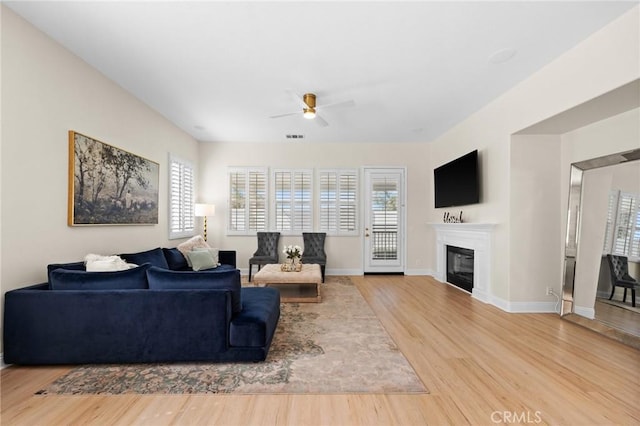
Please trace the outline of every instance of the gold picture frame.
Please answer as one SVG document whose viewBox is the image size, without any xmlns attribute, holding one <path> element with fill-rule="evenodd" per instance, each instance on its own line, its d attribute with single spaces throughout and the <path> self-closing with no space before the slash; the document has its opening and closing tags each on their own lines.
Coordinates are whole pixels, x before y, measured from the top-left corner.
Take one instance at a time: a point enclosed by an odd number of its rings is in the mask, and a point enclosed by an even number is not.
<svg viewBox="0 0 640 426">
<path fill-rule="evenodd" d="M 159 164 L 77 132 L 69 130 L 68 226 L 121 225 L 151 225 L 158 224 L 158 208 Z"/>
</svg>

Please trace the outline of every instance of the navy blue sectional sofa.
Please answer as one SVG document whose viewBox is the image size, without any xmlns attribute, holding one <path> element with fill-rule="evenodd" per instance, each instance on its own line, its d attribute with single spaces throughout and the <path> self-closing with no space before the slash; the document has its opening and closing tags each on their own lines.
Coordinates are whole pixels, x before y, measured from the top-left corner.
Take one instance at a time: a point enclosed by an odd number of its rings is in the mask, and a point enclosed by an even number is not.
<svg viewBox="0 0 640 426">
<path fill-rule="evenodd" d="M 5 294 L 4 317 L 4 361 L 8 364 L 36 365 L 63 364 L 186 362 L 244 362 L 261 361 L 266 358 L 280 315 L 280 294 L 273 288 L 240 287 L 240 272 L 235 268 L 235 251 L 220 251 L 219 258 L 222 265 L 214 269 L 196 272 L 189 269 L 185 257 L 176 249 L 158 248 L 144 252 L 120 255 L 125 260 L 140 266 L 125 271 L 109 272 L 86 272 L 83 262 L 48 265 L 48 282 L 10 291 Z"/>
</svg>

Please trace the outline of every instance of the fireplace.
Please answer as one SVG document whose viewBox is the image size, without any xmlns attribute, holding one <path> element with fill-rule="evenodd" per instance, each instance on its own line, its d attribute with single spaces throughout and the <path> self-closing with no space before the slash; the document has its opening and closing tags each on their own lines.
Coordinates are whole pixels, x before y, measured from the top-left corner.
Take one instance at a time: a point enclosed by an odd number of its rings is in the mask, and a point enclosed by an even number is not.
<svg viewBox="0 0 640 426">
<path fill-rule="evenodd" d="M 473 289 L 474 277 L 474 250 L 465 248 L 448 245 L 446 245 L 446 281 L 462 289 L 471 293 Z"/>
<path fill-rule="evenodd" d="M 431 223 L 436 232 L 436 270 L 434 276 L 438 281 L 450 283 L 447 277 L 447 246 L 462 247 L 473 251 L 473 277 L 471 295 L 475 298 L 486 303 L 494 304 L 494 298 L 491 292 L 490 282 L 491 276 L 491 249 L 492 231 L 495 225 L 487 223 Z"/>
</svg>

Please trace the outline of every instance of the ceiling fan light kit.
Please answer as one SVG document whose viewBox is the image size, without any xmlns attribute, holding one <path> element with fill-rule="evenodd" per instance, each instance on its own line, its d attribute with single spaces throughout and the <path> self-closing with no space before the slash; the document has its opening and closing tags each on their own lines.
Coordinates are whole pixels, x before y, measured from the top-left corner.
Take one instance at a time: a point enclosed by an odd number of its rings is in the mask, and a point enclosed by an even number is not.
<svg viewBox="0 0 640 426">
<path fill-rule="evenodd" d="M 314 119 L 316 115 L 316 109 L 315 111 L 316 101 L 316 95 L 311 93 L 307 93 L 303 95 L 303 100 L 307 107 L 303 109 L 303 116 L 307 119 Z"/>
</svg>

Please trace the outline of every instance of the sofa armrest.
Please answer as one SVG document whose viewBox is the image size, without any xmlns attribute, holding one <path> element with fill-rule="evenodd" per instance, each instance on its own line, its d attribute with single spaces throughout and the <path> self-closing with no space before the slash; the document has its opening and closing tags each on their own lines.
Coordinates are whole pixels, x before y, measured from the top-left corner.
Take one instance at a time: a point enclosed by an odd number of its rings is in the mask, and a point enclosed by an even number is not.
<svg viewBox="0 0 640 426">
<path fill-rule="evenodd" d="M 218 257 L 219 263 L 233 266 L 235 268 L 237 267 L 236 262 L 236 251 L 234 250 L 219 250 Z"/>
</svg>

